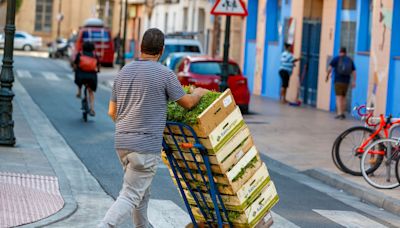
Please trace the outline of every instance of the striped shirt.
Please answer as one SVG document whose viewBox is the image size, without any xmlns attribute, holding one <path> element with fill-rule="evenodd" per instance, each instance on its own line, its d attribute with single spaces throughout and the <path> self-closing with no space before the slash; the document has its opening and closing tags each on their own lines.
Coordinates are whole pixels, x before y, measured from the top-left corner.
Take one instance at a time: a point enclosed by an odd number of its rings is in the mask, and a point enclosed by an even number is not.
<svg viewBox="0 0 400 228">
<path fill-rule="evenodd" d="M 167 100 L 176 101 L 183 97 L 185 94 L 179 81 L 174 73 L 166 67 L 157 62 L 151 61 L 133 61 L 121 70 L 115 79 L 111 97 L 111 101 L 116 102 L 117 110 L 115 142 L 116 149 L 124 149 L 140 153 L 160 153 L 162 145 L 162 136 L 166 121 Z"/>
<path fill-rule="evenodd" d="M 293 55 L 289 52 L 288 51 L 284 51 L 281 56 L 281 61 L 280 70 L 285 70 L 289 72 L 289 74 L 291 74 L 294 66 L 294 62 L 293 64 L 294 59 Z"/>
</svg>

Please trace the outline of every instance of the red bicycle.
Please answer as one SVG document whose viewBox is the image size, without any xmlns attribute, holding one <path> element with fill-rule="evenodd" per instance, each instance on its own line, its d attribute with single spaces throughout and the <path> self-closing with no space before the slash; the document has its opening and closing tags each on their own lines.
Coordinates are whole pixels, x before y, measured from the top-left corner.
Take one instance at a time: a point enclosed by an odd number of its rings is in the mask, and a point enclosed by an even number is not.
<svg viewBox="0 0 400 228">
<path fill-rule="evenodd" d="M 400 129 L 400 119 L 393 119 L 391 115 L 386 118 L 382 115 L 378 117 L 373 117 L 373 109 L 361 106 L 356 108 L 358 115 L 365 119 L 365 126 L 357 126 L 349 128 L 338 136 L 333 146 L 332 155 L 335 165 L 344 172 L 357 176 L 363 176 L 360 167 L 360 160 L 368 145 L 369 145 L 374 141 L 383 138 L 389 138 Z M 368 174 L 373 173 L 381 165 L 384 154 L 383 150 L 382 153 L 371 154 L 369 160 L 370 164 L 369 168 L 364 171 Z"/>
</svg>

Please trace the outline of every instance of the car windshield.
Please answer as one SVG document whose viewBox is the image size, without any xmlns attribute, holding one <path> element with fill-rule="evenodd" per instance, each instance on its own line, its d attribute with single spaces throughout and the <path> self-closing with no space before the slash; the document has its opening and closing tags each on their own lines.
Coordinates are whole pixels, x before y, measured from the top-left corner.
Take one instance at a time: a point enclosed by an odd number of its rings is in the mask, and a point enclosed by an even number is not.
<svg viewBox="0 0 400 228">
<path fill-rule="evenodd" d="M 222 62 L 217 62 L 209 61 L 207 62 L 194 62 L 190 64 L 190 72 L 201 75 L 221 75 L 222 69 Z M 240 74 L 240 70 L 238 66 L 235 64 L 229 64 L 229 75 L 236 75 Z"/>
<path fill-rule="evenodd" d="M 163 55 L 160 60 L 162 62 L 165 60 L 170 53 L 183 52 L 189 52 L 196 53 L 200 53 L 200 49 L 198 46 L 194 45 L 188 45 L 172 44 L 168 44 L 170 45 L 165 45 L 165 47 Z"/>
<path fill-rule="evenodd" d="M 85 42 L 89 41 L 90 42 L 109 42 L 110 40 L 110 36 L 109 32 L 103 29 L 101 30 L 92 30 L 84 31 L 82 35 L 83 41 Z"/>
</svg>

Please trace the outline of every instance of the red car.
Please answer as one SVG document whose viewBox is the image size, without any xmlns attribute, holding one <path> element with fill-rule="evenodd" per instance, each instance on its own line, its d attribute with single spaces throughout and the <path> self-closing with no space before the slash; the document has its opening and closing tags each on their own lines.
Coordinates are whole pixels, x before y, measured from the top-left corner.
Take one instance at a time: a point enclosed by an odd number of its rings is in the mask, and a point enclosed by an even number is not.
<svg viewBox="0 0 400 228">
<path fill-rule="evenodd" d="M 204 56 L 187 56 L 182 59 L 177 68 L 177 72 L 178 78 L 182 85 L 192 85 L 212 90 L 219 91 L 219 86 L 221 82 L 221 78 L 222 60 Z M 247 83 L 247 79 L 243 76 L 237 63 L 233 61 L 229 61 L 229 74 L 227 82 L 228 86 L 231 90 L 234 97 L 235 101 L 241 109 L 243 113 L 247 113 L 249 108 L 250 94 Z"/>
</svg>

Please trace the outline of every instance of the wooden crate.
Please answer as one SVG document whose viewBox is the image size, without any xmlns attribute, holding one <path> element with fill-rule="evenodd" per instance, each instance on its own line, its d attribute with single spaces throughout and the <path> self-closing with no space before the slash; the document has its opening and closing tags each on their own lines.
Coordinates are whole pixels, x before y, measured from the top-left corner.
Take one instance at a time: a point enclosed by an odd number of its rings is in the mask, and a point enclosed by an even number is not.
<svg viewBox="0 0 400 228">
<path fill-rule="evenodd" d="M 223 93 L 221 94 L 219 98 L 212 103 L 209 107 L 200 114 L 197 118 L 198 123 L 191 126 L 199 137 L 207 138 L 214 129 L 217 128 L 220 123 L 236 109 L 236 104 L 229 88 Z M 177 127 L 171 127 L 171 133 L 178 134 L 182 134 L 181 130 Z M 187 136 L 192 134 L 188 131 L 183 131 Z M 168 128 L 165 128 L 165 134 L 170 132 Z"/>
<path fill-rule="evenodd" d="M 236 107 L 234 111 L 231 113 L 216 126 L 209 134 L 201 138 L 199 138 L 200 142 L 206 149 L 215 153 L 224 147 L 224 146 L 245 124 L 239 107 Z M 167 144 L 175 149 L 176 147 L 174 139 L 180 144 L 189 142 L 194 143 L 194 138 L 189 136 L 185 138 L 184 136 L 175 135 L 173 136 L 169 134 L 164 134 L 164 139 Z"/>
<path fill-rule="evenodd" d="M 263 163 L 260 158 L 257 150 L 254 145 L 240 160 L 237 164 L 236 164 L 227 172 L 223 174 L 219 174 L 214 172 L 220 170 L 214 167 L 214 165 L 210 168 L 213 172 L 214 182 L 219 185 L 226 185 L 222 188 L 227 189 L 220 193 L 233 195 L 253 176 Z M 182 169 L 185 173 L 186 178 L 191 179 L 191 185 L 195 186 L 199 184 L 204 184 L 201 174 L 196 171 L 192 171 L 194 179 L 189 175 L 188 171 L 184 162 L 178 160 L 178 164 Z M 208 181 L 206 172 L 206 168 L 204 164 L 200 164 L 200 168 L 206 181 Z M 187 162 L 190 169 L 197 170 L 197 165 L 193 162 Z M 168 163 L 165 155 L 163 155 L 163 160 L 169 168 L 169 163 Z M 182 178 L 180 175 L 179 177 L 181 180 Z"/>
<path fill-rule="evenodd" d="M 252 228 L 258 225 L 260 222 L 269 212 L 274 205 L 276 205 L 279 200 L 279 198 L 274 184 L 271 180 L 265 187 L 260 195 L 244 210 L 240 212 L 234 211 L 228 211 L 231 221 L 235 227 L 241 227 Z M 196 220 L 200 222 L 204 222 L 205 220 L 198 207 L 192 206 L 191 208 Z"/>
<path fill-rule="evenodd" d="M 258 196 L 264 188 L 269 182 L 270 178 L 266 165 L 262 163 L 262 165 L 252 177 L 240 188 L 236 194 L 232 196 L 230 195 L 225 195 L 221 194 L 222 201 L 223 201 L 225 206 L 228 210 L 235 211 L 242 211 L 250 205 Z M 196 205 L 194 199 L 188 190 L 184 190 L 190 204 L 192 205 Z M 203 195 L 207 201 L 210 207 L 212 206 L 212 202 L 211 198 L 208 194 L 204 193 Z M 200 200 L 201 198 L 199 193 L 195 193 Z"/>
<path fill-rule="evenodd" d="M 269 212 L 264 216 L 254 228 L 270 228 L 273 224 L 273 219 L 271 213 Z M 199 228 L 210 228 L 207 223 L 203 222 L 198 222 L 197 224 Z M 193 223 L 191 223 L 187 225 L 186 224 L 185 228 L 194 228 L 194 227 Z M 218 225 L 216 224 L 212 224 L 212 228 L 218 228 Z M 224 223 L 223 228 L 229 228 L 229 225 L 225 224 Z M 235 225 L 232 227 L 237 228 L 242 227 L 237 225 Z M 244 228 L 246 228 L 246 226 L 241 226 Z"/>
</svg>

